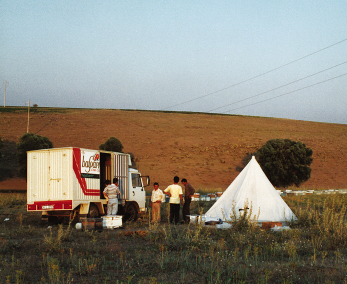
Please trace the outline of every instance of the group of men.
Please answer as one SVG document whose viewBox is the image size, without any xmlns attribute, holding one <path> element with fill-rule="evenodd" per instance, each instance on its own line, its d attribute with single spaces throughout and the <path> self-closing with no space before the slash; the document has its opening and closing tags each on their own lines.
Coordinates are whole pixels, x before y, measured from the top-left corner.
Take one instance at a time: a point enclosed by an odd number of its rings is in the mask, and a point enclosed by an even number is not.
<svg viewBox="0 0 347 284">
<path fill-rule="evenodd" d="M 163 191 L 159 189 L 159 184 L 154 182 L 154 189 L 152 192 L 151 202 L 152 212 L 152 222 L 160 222 L 160 208 L 161 204 L 165 199 L 165 194 L 170 197 L 169 201 L 170 205 L 170 214 L 169 219 L 170 223 L 179 223 L 180 209 L 181 203 L 183 206 L 183 211 L 182 209 L 184 223 L 189 223 L 190 219 L 190 205 L 192 197 L 195 192 L 194 188 L 187 182 L 187 179 L 183 178 L 181 181 L 185 188 L 185 193 L 184 206 L 183 203 L 183 193 L 182 186 L 178 185 L 179 181 L 179 177 L 175 175 L 174 180 L 174 184 L 170 185 Z"/>
<path fill-rule="evenodd" d="M 180 209 L 181 203 L 183 206 L 183 211 L 182 209 L 184 223 L 189 223 L 190 219 L 190 205 L 192 197 L 195 192 L 194 188 L 187 182 L 187 179 L 183 178 L 181 181 L 185 188 L 185 192 L 184 205 L 183 204 L 183 192 L 182 187 L 178 185 L 179 181 L 179 177 L 175 175 L 174 179 L 174 183 L 170 185 L 163 191 L 159 189 L 159 185 L 156 181 L 154 184 L 154 188 L 152 192 L 151 200 L 152 214 L 152 222 L 161 222 L 161 216 L 160 212 L 161 204 L 165 199 L 165 194 L 170 197 L 169 204 L 170 202 L 170 215 L 169 219 L 170 223 L 179 223 Z M 106 181 L 106 187 L 103 192 L 104 196 L 108 199 L 107 210 L 107 215 L 116 215 L 118 210 L 118 196 L 120 192 L 118 185 L 118 178 L 114 178 L 112 184 L 108 181 Z"/>
</svg>

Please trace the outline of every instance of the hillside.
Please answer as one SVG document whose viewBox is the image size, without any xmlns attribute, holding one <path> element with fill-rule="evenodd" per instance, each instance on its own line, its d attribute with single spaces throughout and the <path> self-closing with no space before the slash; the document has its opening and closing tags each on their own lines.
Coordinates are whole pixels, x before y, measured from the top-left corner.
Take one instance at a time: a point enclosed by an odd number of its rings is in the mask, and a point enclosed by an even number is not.
<svg viewBox="0 0 347 284">
<path fill-rule="evenodd" d="M 151 176 L 151 182 L 158 181 L 162 189 L 171 183 L 174 175 L 187 178 L 195 188 L 217 188 L 224 190 L 238 174 L 239 167 L 243 167 L 242 160 L 247 154 L 255 151 L 270 139 L 279 138 L 287 138 L 296 141 L 300 140 L 313 150 L 312 174 L 310 179 L 300 187 L 305 188 L 347 188 L 347 125 L 310 122 L 271 118 L 190 113 L 161 112 L 122 110 L 94 109 L 61 109 L 37 108 L 32 110 L 30 117 L 30 131 L 49 138 L 53 143 L 55 147 L 67 147 L 71 146 L 96 149 L 110 137 L 115 136 L 121 141 L 124 147 L 124 152 L 132 152 L 137 159 L 137 165 L 142 174 Z M 0 135 L 2 139 L 17 143 L 19 139 L 27 131 L 27 113 L 25 108 L 0 108 Z M 0 188 L 9 188 L 14 181 L 0 182 Z M 18 187 L 25 187 L 23 180 Z"/>
</svg>

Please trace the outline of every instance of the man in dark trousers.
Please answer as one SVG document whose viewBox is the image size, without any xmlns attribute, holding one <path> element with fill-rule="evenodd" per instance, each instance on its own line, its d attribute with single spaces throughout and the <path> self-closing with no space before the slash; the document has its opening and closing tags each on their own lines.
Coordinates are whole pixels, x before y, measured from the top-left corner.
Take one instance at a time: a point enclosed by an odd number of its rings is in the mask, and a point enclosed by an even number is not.
<svg viewBox="0 0 347 284">
<path fill-rule="evenodd" d="M 182 183 L 185 187 L 185 203 L 184 203 L 182 212 L 183 214 L 183 220 L 185 223 L 189 223 L 190 221 L 190 216 L 189 218 L 190 212 L 190 207 L 191 199 L 195 192 L 195 190 L 187 181 L 187 179 L 183 178 L 181 181 Z"/>
<path fill-rule="evenodd" d="M 170 199 L 169 204 L 170 202 L 170 218 L 169 216 L 170 223 L 173 223 L 178 224 L 179 220 L 180 204 L 182 203 L 183 205 L 183 192 L 181 186 L 178 185 L 179 180 L 179 176 L 175 176 L 174 179 L 174 184 L 171 185 L 167 187 L 164 191 L 165 194 L 169 195 Z"/>
</svg>

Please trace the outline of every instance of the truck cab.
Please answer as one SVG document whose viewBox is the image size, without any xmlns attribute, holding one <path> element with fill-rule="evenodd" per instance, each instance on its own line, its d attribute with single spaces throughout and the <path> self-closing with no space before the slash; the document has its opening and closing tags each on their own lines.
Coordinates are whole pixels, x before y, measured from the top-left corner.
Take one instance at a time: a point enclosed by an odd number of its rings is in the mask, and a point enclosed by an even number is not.
<svg viewBox="0 0 347 284">
<path fill-rule="evenodd" d="M 128 194 L 124 194 L 121 187 L 121 196 L 119 200 L 119 209 L 124 215 L 126 220 L 136 220 L 139 215 L 146 213 L 146 209 L 145 205 L 146 201 L 146 195 L 144 187 L 149 185 L 150 181 L 148 176 L 141 176 L 141 173 L 135 169 L 129 167 L 129 179 Z"/>
</svg>

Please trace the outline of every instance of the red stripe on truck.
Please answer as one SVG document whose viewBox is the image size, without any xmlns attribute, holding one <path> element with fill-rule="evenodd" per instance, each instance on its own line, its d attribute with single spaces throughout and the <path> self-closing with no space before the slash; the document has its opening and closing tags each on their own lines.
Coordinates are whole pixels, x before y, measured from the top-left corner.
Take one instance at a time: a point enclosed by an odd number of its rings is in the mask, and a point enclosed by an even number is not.
<svg viewBox="0 0 347 284">
<path fill-rule="evenodd" d="M 39 211 L 46 210 L 71 210 L 72 208 L 72 200 L 65 200 L 59 201 L 36 201 L 32 204 L 27 204 L 27 210 L 30 211 L 41 210 Z"/>
<path fill-rule="evenodd" d="M 82 178 L 81 175 L 81 150 L 78 148 L 73 148 L 73 169 L 75 173 L 77 179 L 84 194 L 84 195 L 93 196 L 99 196 L 100 194 L 100 190 L 96 189 L 87 189 L 87 186 L 85 178 Z"/>
</svg>

